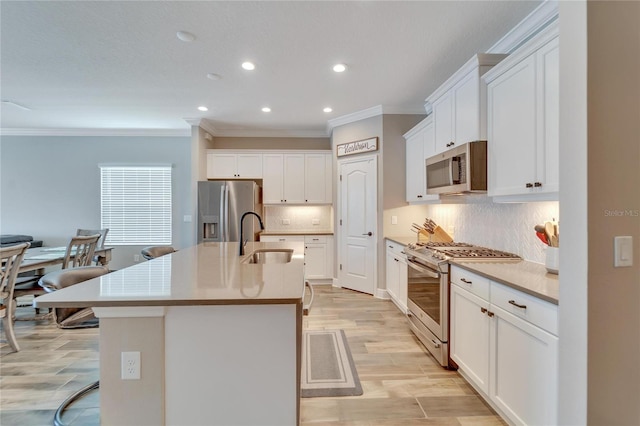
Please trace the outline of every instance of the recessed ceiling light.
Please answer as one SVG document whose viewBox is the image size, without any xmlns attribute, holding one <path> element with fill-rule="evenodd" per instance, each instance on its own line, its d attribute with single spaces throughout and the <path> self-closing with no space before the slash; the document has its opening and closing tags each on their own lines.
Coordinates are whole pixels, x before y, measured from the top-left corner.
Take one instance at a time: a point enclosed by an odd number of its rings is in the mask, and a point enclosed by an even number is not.
<svg viewBox="0 0 640 426">
<path fill-rule="evenodd" d="M 267 107 L 263 107 L 262 110 L 264 112 L 271 112 L 271 108 Z"/>
<path fill-rule="evenodd" d="M 322 110 L 326 113 L 328 113 L 332 112 L 332 108 L 330 107 L 326 107 Z"/>
<path fill-rule="evenodd" d="M 242 68 L 246 70 L 253 70 L 255 69 L 255 65 L 251 62 L 246 62 L 242 63 Z"/>
<path fill-rule="evenodd" d="M 209 73 L 206 75 L 208 79 L 214 80 L 218 80 L 222 79 L 222 76 L 218 74 L 214 73 Z"/>
<path fill-rule="evenodd" d="M 176 35 L 178 39 L 184 42 L 191 42 L 195 40 L 196 36 L 193 34 L 189 32 L 185 31 L 177 31 Z"/>
<path fill-rule="evenodd" d="M 207 110 L 208 112 L 208 108 L 205 106 L 199 106 L 197 109 L 200 111 L 206 112 Z"/>
<path fill-rule="evenodd" d="M 344 72 L 346 69 L 347 68 L 345 64 L 342 64 L 340 63 L 333 66 L 333 71 L 339 73 Z"/>
</svg>

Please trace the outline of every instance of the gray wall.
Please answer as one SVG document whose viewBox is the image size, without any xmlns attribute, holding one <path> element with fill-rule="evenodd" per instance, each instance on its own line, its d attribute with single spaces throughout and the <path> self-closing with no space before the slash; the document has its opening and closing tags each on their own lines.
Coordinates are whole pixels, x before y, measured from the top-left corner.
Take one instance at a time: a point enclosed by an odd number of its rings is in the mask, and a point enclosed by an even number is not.
<svg viewBox="0 0 640 426">
<path fill-rule="evenodd" d="M 191 215 L 195 219 L 191 190 L 191 137 L 85 137 L 3 136 L 0 140 L 0 234 L 28 234 L 50 246 L 65 245 L 78 228 L 100 228 L 100 164 L 116 163 L 121 164 L 138 164 L 161 163 L 173 165 L 173 246 L 179 249 L 195 243 L 193 229 L 194 223 L 183 223 L 183 215 Z M 133 254 L 140 254 L 140 246 L 119 246 L 113 252 L 112 269 L 120 269 L 133 264 Z"/>
</svg>

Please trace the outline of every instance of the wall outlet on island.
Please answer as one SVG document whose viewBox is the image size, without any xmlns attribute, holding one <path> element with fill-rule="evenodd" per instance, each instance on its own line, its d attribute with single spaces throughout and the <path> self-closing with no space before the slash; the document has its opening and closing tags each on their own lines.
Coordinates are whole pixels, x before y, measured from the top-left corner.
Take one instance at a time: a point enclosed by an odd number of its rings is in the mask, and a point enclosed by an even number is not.
<svg viewBox="0 0 640 426">
<path fill-rule="evenodd" d="M 320 224 L 320 220 L 316 218 L 315 218 L 311 220 L 313 226 L 314 225 L 318 225 Z"/>
<path fill-rule="evenodd" d="M 140 380 L 140 352 L 121 352 L 121 380 Z"/>
<path fill-rule="evenodd" d="M 290 225 L 291 222 L 290 219 L 282 219 L 281 222 L 282 225 Z"/>
</svg>

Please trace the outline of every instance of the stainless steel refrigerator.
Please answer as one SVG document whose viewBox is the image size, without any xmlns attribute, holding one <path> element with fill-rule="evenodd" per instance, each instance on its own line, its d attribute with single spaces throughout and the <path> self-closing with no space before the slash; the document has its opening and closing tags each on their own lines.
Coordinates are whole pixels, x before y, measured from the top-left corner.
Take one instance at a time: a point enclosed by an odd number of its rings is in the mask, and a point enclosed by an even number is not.
<svg viewBox="0 0 640 426">
<path fill-rule="evenodd" d="M 224 242 L 240 240 L 240 218 L 246 211 L 252 211 L 262 215 L 262 209 L 260 187 L 253 181 L 198 181 L 198 242 Z M 244 230 L 244 238 L 254 242 L 258 239 L 260 230 L 258 222 L 255 216 L 245 217 Z"/>
</svg>

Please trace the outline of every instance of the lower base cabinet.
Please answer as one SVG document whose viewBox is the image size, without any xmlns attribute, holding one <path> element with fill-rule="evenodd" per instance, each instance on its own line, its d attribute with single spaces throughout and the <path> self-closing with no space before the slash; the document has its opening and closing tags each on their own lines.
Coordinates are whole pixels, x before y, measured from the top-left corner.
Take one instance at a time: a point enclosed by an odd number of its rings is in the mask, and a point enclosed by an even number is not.
<svg viewBox="0 0 640 426">
<path fill-rule="evenodd" d="M 451 357 L 457 364 L 462 375 L 503 415 L 512 423 L 520 425 L 557 425 L 558 369 L 558 337 L 551 332 L 557 333 L 557 306 L 493 282 L 489 284 L 489 301 L 477 296 L 469 286 L 484 279 L 470 272 L 459 270 L 457 274 L 452 272 L 451 291 L 451 334 L 450 343 Z M 465 279 L 459 282 L 453 278 L 457 276 Z M 504 295 L 510 301 L 504 302 Z M 542 329 L 548 325 L 549 330 Z"/>
<path fill-rule="evenodd" d="M 260 242 L 304 242 L 305 268 L 305 280 L 320 280 L 324 281 L 333 279 L 333 236 L 325 235 L 302 235 L 296 236 L 276 235 L 260 236 Z"/>
<path fill-rule="evenodd" d="M 407 313 L 408 284 L 408 268 L 405 255 L 402 252 L 404 246 L 386 239 L 386 289 L 391 299 L 402 312 Z"/>
</svg>

